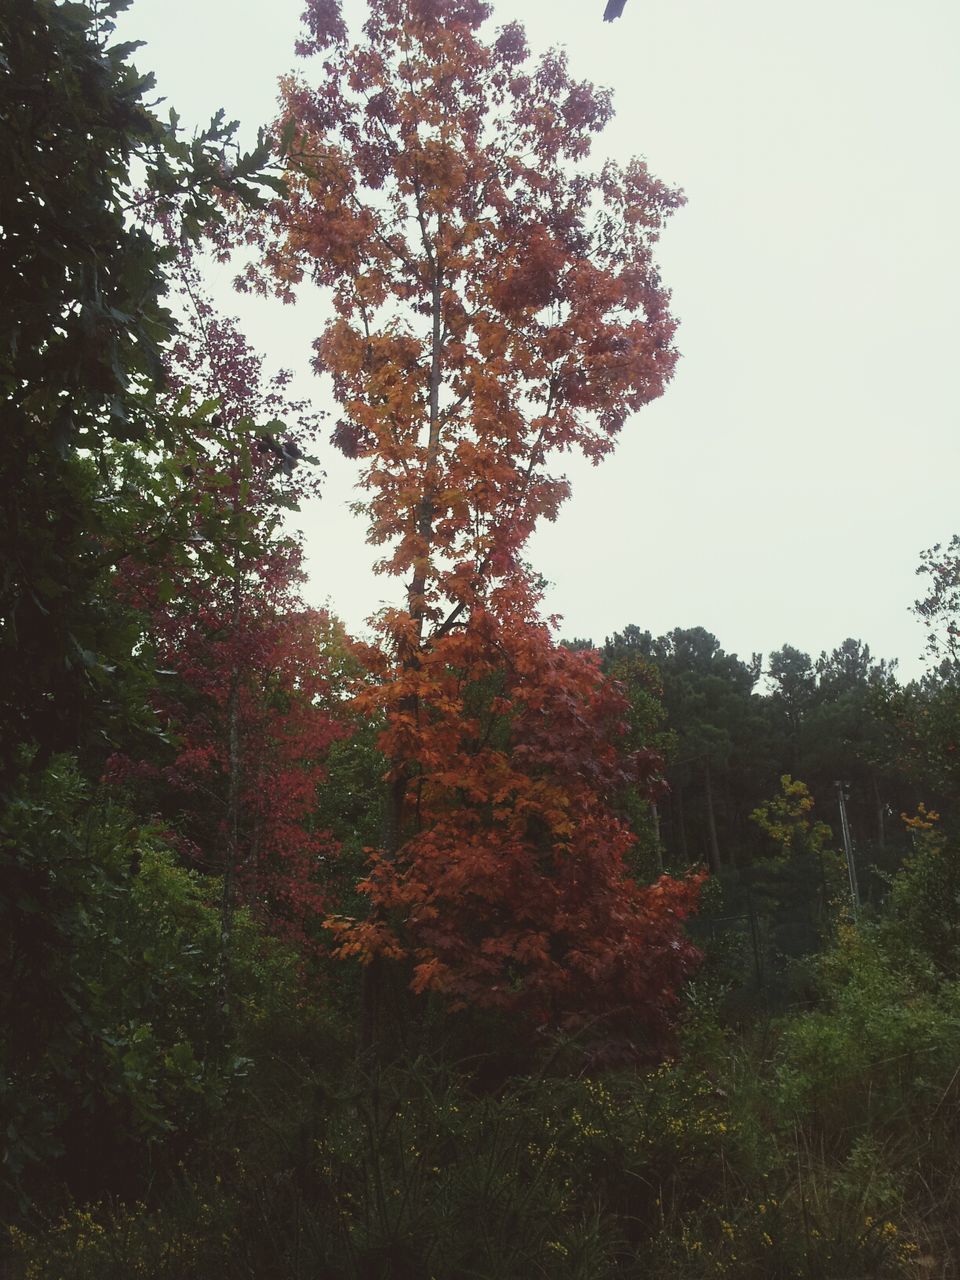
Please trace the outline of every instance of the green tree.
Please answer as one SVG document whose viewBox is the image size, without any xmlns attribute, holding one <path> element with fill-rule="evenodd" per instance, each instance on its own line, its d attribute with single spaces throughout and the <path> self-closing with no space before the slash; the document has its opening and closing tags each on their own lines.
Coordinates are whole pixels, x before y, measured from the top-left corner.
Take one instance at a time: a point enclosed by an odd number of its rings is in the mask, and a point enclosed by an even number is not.
<svg viewBox="0 0 960 1280">
<path fill-rule="evenodd" d="M 802 725 L 799 740 L 799 765 L 814 791 L 822 800 L 832 794 L 836 781 L 850 783 L 850 817 L 856 839 L 861 846 L 872 845 L 879 852 L 888 844 L 888 814 L 914 802 L 909 792 L 904 790 L 902 772 L 890 739 L 889 730 L 877 707 L 883 691 L 895 685 L 894 664 L 872 658 L 869 645 L 850 637 L 829 654 L 822 653 L 816 664 L 817 680 L 816 694 Z"/>
<path fill-rule="evenodd" d="M 769 704 L 774 724 L 786 740 L 789 757 L 789 768 L 795 772 L 799 763 L 800 735 L 803 724 L 815 700 L 817 683 L 814 665 L 809 655 L 785 643 L 781 649 L 769 655 L 766 675 L 772 686 L 769 696 Z"/>
<path fill-rule="evenodd" d="M 786 774 L 781 777 L 779 793 L 758 806 L 749 817 L 766 836 L 767 856 L 754 864 L 745 878 L 754 905 L 768 918 L 770 935 L 777 957 L 802 954 L 813 950 L 825 942 L 831 923 L 832 904 L 844 891 L 841 863 L 833 848 L 833 834 L 828 824 L 813 817 L 814 799 L 805 783 Z"/>
<path fill-rule="evenodd" d="M 723 650 L 718 639 L 704 628 L 677 628 L 658 638 L 631 625 L 607 640 L 604 651 L 609 664 L 635 655 L 652 663 L 660 675 L 667 726 L 676 736 L 668 764 L 670 832 L 669 841 L 673 853 L 684 863 L 703 858 L 717 872 L 725 860 L 722 848 L 724 834 L 729 844 L 749 809 L 729 785 L 747 762 L 751 741 L 759 726 L 758 704 L 753 692 L 760 671 L 758 654 L 748 664 Z"/>
<path fill-rule="evenodd" d="M 901 755 L 912 778 L 924 790 L 924 798 L 943 810 L 947 820 L 956 820 L 956 805 L 960 787 L 960 618 L 960 535 L 954 535 L 945 548 L 939 544 L 922 553 L 918 574 L 925 578 L 925 592 L 914 604 L 914 611 L 927 628 L 928 668 L 921 679 L 902 688 L 885 689 L 881 709 L 892 728 Z"/>
<path fill-rule="evenodd" d="M 91 790 L 68 757 L 55 757 L 44 771 L 26 776 L 0 816 L 0 1104 L 5 1153 L 0 1170 L 0 1216 L 9 1223 L 18 1211 L 30 1215 L 33 1201 L 51 1205 L 65 1188 L 81 1198 L 143 1185 L 162 1148 L 171 1143 L 182 1153 L 196 1139 L 242 1073 L 242 1065 L 224 1051 L 209 1013 L 215 1007 L 219 934 L 215 887 L 182 868 L 157 832 L 139 826 L 132 814 Z M 237 949 L 237 983 L 248 996 L 255 988 L 256 943 L 247 920 Z"/>
<path fill-rule="evenodd" d="M 666 715 L 663 703 L 663 687 L 659 671 L 652 661 L 637 653 L 626 652 L 604 659 L 604 669 L 619 685 L 627 700 L 627 722 L 623 745 L 629 752 L 649 752 L 663 762 L 661 770 L 675 753 L 677 744 L 676 734 L 665 725 Z M 660 811 L 661 797 L 646 784 L 643 788 L 630 785 L 624 798 L 624 804 L 630 824 L 638 839 L 638 848 L 634 856 L 639 876 L 649 879 L 665 870 Z"/>
<path fill-rule="evenodd" d="M 92 738 L 118 662 L 129 652 L 130 636 L 123 634 L 105 588 L 105 546 L 114 539 L 123 504 L 109 482 L 110 450 L 116 441 L 139 440 L 160 448 L 177 432 L 177 422 L 157 410 L 155 393 L 164 381 L 160 351 L 175 327 L 163 303 L 170 250 L 159 246 L 136 217 L 144 196 L 134 188 L 134 161 L 151 196 L 180 202 L 182 234 L 194 236 L 219 220 L 217 193 L 227 189 L 239 199 L 256 202 L 268 152 L 265 140 L 248 156 L 232 152 L 233 127 L 219 116 L 189 144 L 180 137 L 175 112 L 163 123 L 144 101 L 154 82 L 129 63 L 134 44 L 110 44 L 114 17 L 130 0 L 62 4 L 49 0 L 8 0 L 0 11 L 0 295 L 0 401 L 5 429 L 0 454 L 0 557 L 4 569 L 0 585 L 0 786 L 9 780 L 17 742 L 30 738 L 40 746 L 37 762 Z"/>
</svg>

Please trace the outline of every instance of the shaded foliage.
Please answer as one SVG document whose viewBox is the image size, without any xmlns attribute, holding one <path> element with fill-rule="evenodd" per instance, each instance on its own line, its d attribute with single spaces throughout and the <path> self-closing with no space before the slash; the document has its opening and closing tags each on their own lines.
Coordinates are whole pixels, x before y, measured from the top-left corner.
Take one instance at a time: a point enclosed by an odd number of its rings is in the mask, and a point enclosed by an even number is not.
<svg viewBox="0 0 960 1280">
<path fill-rule="evenodd" d="M 548 1276 L 556 1280 L 957 1276 L 959 1267 L 960 890 L 956 833 L 956 539 L 924 556 L 935 668 L 906 688 L 855 639 L 815 659 L 787 645 L 770 657 L 765 691 L 758 655 L 743 663 L 704 628 L 618 632 L 598 654 L 586 640 L 557 645 L 537 613 L 542 584 L 521 557 L 532 528 L 567 496 L 550 449 L 606 454 L 627 413 L 658 393 L 673 368 L 672 324 L 650 254 L 659 224 L 677 199 L 638 167 L 576 170 L 610 111 L 606 95 L 573 80 L 559 55 L 532 62 L 516 25 L 483 43 L 481 0 L 375 0 L 363 45 L 350 47 L 336 0 L 311 2 L 303 48 L 328 59 L 320 88 L 286 84 L 284 141 L 292 196 L 263 211 L 266 276 L 284 294 L 306 273 L 333 289 L 337 316 L 317 342 L 344 406 L 333 441 L 360 465 L 372 535 L 408 593 L 364 645 L 299 599 L 299 546 L 281 520 L 316 483 L 310 417 L 207 301 L 180 234 L 220 220 L 212 192 L 225 184 L 222 124 L 189 146 L 142 105 L 145 81 L 106 42 L 117 7 L 13 1 L 0 16 L 0 149 L 12 176 L 0 199 L 7 307 L 0 325 L 0 386 L 11 425 L 2 457 L 13 500 L 0 519 L 9 565 L 1 588 L 3 807 L 0 813 L 0 1216 L 0 1268 L 26 1280 L 217 1275 L 271 1280 Z M 860 860 L 890 854 L 855 928 L 824 800 L 845 779 Z M 154 196 L 137 208 L 166 228 L 165 249 L 137 229 L 127 163 L 144 158 Z M 358 1056 L 356 1009 L 391 1017 L 395 1036 Z M 703 878 L 669 876 L 711 860 L 697 950 L 683 927 Z M 170 272 L 185 313 L 176 339 L 160 302 Z M 256 199 L 252 159 L 228 196 Z M 344 965 L 316 942 L 323 935 L 366 967 Z M 913 813 L 895 840 L 890 811 Z"/>
<path fill-rule="evenodd" d="M 16 742 L 37 741 L 42 756 L 96 739 L 111 711 L 105 677 L 124 657 L 125 639 L 118 635 L 116 611 L 103 592 L 104 549 L 119 519 L 106 473 L 105 452 L 114 440 L 168 441 L 176 426 L 156 410 L 154 393 L 163 380 L 160 350 L 174 328 L 164 304 L 166 254 L 139 223 L 130 165 L 141 162 L 148 190 L 183 202 L 185 235 L 220 218 L 214 195 L 225 187 L 246 202 L 258 200 L 266 147 L 232 158 L 228 179 L 224 161 L 234 130 L 219 117 L 189 144 L 179 138 L 175 117 L 163 123 L 143 99 L 154 84 L 128 61 L 134 46 L 109 43 L 115 17 L 125 3 L 57 4 L 49 0 L 11 0 L 0 13 L 0 159 L 5 178 L 0 191 L 0 398 L 5 426 L 0 475 L 4 500 L 0 514 L 0 655 L 5 673 L 19 672 L 0 685 L 0 783 L 13 767 Z"/>
</svg>

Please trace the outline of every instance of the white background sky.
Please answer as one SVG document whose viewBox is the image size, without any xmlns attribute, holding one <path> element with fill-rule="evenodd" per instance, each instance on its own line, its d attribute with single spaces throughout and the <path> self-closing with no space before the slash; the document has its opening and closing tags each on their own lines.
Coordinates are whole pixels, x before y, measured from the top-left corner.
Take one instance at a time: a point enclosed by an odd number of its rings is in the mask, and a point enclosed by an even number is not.
<svg viewBox="0 0 960 1280">
<path fill-rule="evenodd" d="M 683 358 L 667 395 L 627 423 L 617 453 L 599 468 L 571 464 L 574 498 L 532 544 L 530 560 L 552 582 L 546 608 L 565 616 L 560 634 L 602 638 L 631 622 L 659 634 L 675 626 L 706 626 L 729 652 L 770 651 L 786 642 L 816 654 L 852 635 L 867 641 L 876 656 L 900 658 L 902 675 L 917 675 L 924 630 L 908 609 L 922 584 L 914 575 L 919 550 L 960 531 L 957 501 L 960 268 L 960 5 L 954 0 L 809 0 L 801 6 L 758 0 L 629 0 L 619 21 L 602 23 L 603 0 L 500 0 L 493 21 L 521 20 L 535 50 L 565 44 L 574 74 L 614 89 L 617 118 L 597 143 L 596 157 L 644 155 L 655 175 L 686 190 L 688 205 L 669 223 L 659 254 L 664 282 L 672 289 Z M 301 0 L 137 0 L 122 22 L 121 36 L 148 41 L 136 57 L 191 130 L 221 106 L 243 123 L 246 138 L 275 114 L 276 78 L 292 66 Z M 330 449 L 323 458 L 329 476 L 325 500 L 305 514 L 313 602 L 327 600 L 355 632 L 379 605 L 390 585 L 370 574 L 364 526 L 348 513 L 355 468 Z M 306 371 L 310 343 L 324 321 L 323 297 L 312 293 L 295 309 L 220 293 L 221 306 L 240 315 L 249 337 L 271 364 Z M 323 385 L 306 375 L 297 385 L 323 403 Z M 362 17 L 362 0 L 345 0 L 347 18 Z"/>
</svg>

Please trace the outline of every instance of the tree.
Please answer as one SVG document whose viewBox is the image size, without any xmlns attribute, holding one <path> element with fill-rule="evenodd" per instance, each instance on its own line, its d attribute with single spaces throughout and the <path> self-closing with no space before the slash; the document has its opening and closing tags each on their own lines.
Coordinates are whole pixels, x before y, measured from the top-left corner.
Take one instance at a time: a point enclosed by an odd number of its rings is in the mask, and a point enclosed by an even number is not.
<svg viewBox="0 0 960 1280">
<path fill-rule="evenodd" d="M 885 660 L 873 660 L 869 645 L 849 637 L 828 655 L 823 651 L 816 665 L 820 689 L 834 696 L 838 696 L 867 684 L 877 684 L 886 679 L 892 668 Z"/>
<path fill-rule="evenodd" d="M 113 540 L 125 503 L 108 502 L 108 450 L 116 440 L 169 441 L 177 426 L 157 413 L 155 393 L 163 379 L 160 351 L 174 327 L 164 303 L 166 253 L 139 222 L 131 163 L 137 157 L 148 190 L 183 201 L 183 231 L 189 236 L 220 218 L 214 192 L 226 188 L 243 201 L 257 200 L 267 146 L 233 159 L 230 178 L 223 163 L 234 129 L 219 117 L 190 144 L 179 138 L 175 113 L 163 123 L 144 101 L 154 82 L 130 65 L 130 44 L 109 44 L 114 19 L 127 0 L 64 4 L 46 0 L 9 0 L 0 13 L 0 296 L 0 400 L 5 428 L 0 460 L 0 557 L 5 565 L 0 590 L 0 658 L 7 676 L 0 685 L 0 788 L 9 781 L 19 743 L 29 739 L 40 746 L 37 762 L 95 740 L 108 716 L 110 670 L 123 661 L 127 636 L 105 594 L 103 546 Z"/>
<path fill-rule="evenodd" d="M 602 670 L 619 685 L 628 706 L 625 742 L 630 749 L 651 751 L 665 763 L 677 752 L 677 735 L 665 726 L 666 713 L 663 703 L 663 685 L 659 670 L 650 659 L 625 647 L 624 651 L 614 656 L 604 655 Z M 661 794 L 651 795 L 647 786 L 641 789 L 629 787 L 624 797 L 624 804 L 631 827 L 637 836 L 641 860 L 645 853 L 652 854 L 653 864 L 661 874 L 664 869 L 663 847 L 661 835 L 660 808 Z"/>
<path fill-rule="evenodd" d="M 607 639 L 605 650 L 608 663 L 633 653 L 652 662 L 661 676 L 667 727 L 676 734 L 676 743 L 668 762 L 667 777 L 671 790 L 675 849 L 686 866 L 690 863 L 691 832 L 713 872 L 719 871 L 723 862 L 718 821 L 722 805 L 717 786 L 735 756 L 743 757 L 757 727 L 752 691 L 759 674 L 759 655 L 754 655 L 750 665 L 723 650 L 717 638 L 704 628 L 676 629 L 657 639 L 633 625 Z M 701 797 L 703 821 L 699 821 L 689 800 Z"/>
<path fill-rule="evenodd" d="M 817 681 L 816 671 L 809 655 L 785 643 L 781 649 L 769 655 L 767 675 L 773 686 L 770 695 L 770 704 L 787 740 L 791 771 L 796 771 L 798 764 L 799 742 L 802 726 L 815 700 Z"/>
<path fill-rule="evenodd" d="M 816 664 L 817 679 L 814 695 L 801 724 L 798 740 L 800 766 L 816 794 L 822 798 L 832 794 L 836 781 L 851 783 L 851 823 L 859 842 L 874 841 L 878 850 L 885 847 L 887 835 L 887 815 L 910 802 L 902 789 L 902 769 L 879 708 L 894 683 L 894 665 L 872 657 L 868 644 L 849 637 L 829 654 L 822 652 Z"/>
<path fill-rule="evenodd" d="M 960 789 L 960 742 L 957 728 L 960 718 L 960 536 L 955 534 L 945 548 L 940 543 L 923 552 L 917 573 L 926 579 L 924 594 L 915 602 L 914 611 L 927 628 L 928 667 L 922 678 L 899 689 L 896 685 L 876 691 L 880 713 L 893 728 L 904 767 L 914 781 L 923 787 L 926 799 L 948 807 Z"/>
<path fill-rule="evenodd" d="M 922 552 L 917 574 L 926 576 L 927 593 L 915 602 L 914 611 L 923 621 L 928 633 L 928 652 L 936 663 L 947 662 L 954 672 L 960 665 L 960 535 L 954 534 L 946 547 L 939 543 Z"/>
<path fill-rule="evenodd" d="M 745 905 L 751 916 L 751 928 L 755 928 L 753 913 L 756 909 L 766 921 L 765 936 L 774 948 L 770 960 L 778 970 L 786 957 L 797 957 L 822 947 L 832 928 L 836 902 L 850 898 L 841 860 L 832 847 L 831 827 L 813 817 L 814 799 L 805 783 L 786 774 L 781 777 L 778 795 L 761 803 L 750 815 L 750 820 L 764 833 L 766 846 L 772 845 L 776 853 L 769 857 L 768 849 L 741 875 L 739 889 L 745 890 Z"/>
<path fill-rule="evenodd" d="M 649 763 L 617 764 L 615 747 L 625 709 L 590 657 L 557 649 L 537 615 L 538 589 L 521 555 L 539 518 L 555 519 L 569 484 L 548 469 L 551 457 L 576 448 L 597 462 L 609 452 L 628 415 L 660 394 L 675 367 L 674 326 L 651 255 L 657 232 L 681 196 L 653 180 L 641 162 L 586 169 L 591 139 L 611 118 L 609 95 L 571 79 L 564 56 L 553 52 L 532 63 L 521 27 L 509 23 L 487 44 L 477 34 L 490 9 L 478 0 L 373 0 L 361 43 L 351 46 L 335 0 L 312 0 L 300 53 L 325 57 L 318 88 L 297 77 L 285 82 L 282 123 L 290 198 L 273 203 L 260 225 L 264 266 L 246 272 L 246 285 L 290 297 L 306 276 L 331 290 L 335 314 L 315 343 L 317 371 L 330 373 L 343 414 L 332 439 L 360 463 L 370 541 L 387 549 L 379 569 L 406 582 L 405 603 L 379 617 L 381 644 L 369 648 L 369 711 L 385 718 L 380 744 L 390 767 L 385 833 L 363 886 L 373 908 L 369 919 L 337 922 L 343 950 L 367 960 L 372 990 L 384 956 L 412 959 L 414 990 L 443 992 L 455 1001 L 524 1006 L 547 1018 L 584 1005 L 584 985 L 614 1003 L 642 995 L 654 1022 L 693 955 L 679 939 L 676 922 L 693 900 L 690 889 L 667 881 L 640 891 L 623 877 L 627 833 L 606 807 L 626 768 L 649 773 Z"/>
<path fill-rule="evenodd" d="M 180 331 L 167 357 L 168 396 L 178 407 L 192 412 L 194 428 L 161 465 L 129 449 L 122 457 L 128 478 L 143 492 L 140 536 L 122 562 L 116 584 L 121 597 L 141 613 L 143 646 L 161 677 L 151 700 L 169 745 L 164 749 L 115 757 L 109 770 L 114 781 L 135 776 L 148 784 L 161 814 L 174 825 L 194 864 L 223 875 L 222 927 L 225 969 L 235 905 L 245 902 L 302 944 L 316 936 L 327 902 L 322 868 L 335 852 L 333 842 L 313 818 L 328 747 L 345 732 L 332 697 L 324 649 L 334 625 L 326 614 L 305 608 L 299 595 L 301 547 L 281 529 L 281 515 L 320 486 L 314 460 L 307 454 L 317 423 L 305 404 L 288 399 L 286 373 L 269 378 L 234 322 L 219 316 L 205 297 L 189 246 L 180 248 L 174 275 L 184 310 Z"/>
</svg>

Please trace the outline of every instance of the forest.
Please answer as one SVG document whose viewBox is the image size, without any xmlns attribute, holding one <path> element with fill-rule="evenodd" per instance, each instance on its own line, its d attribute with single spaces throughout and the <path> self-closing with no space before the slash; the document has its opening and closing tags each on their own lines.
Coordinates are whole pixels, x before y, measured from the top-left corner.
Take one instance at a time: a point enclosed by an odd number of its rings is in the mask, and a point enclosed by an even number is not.
<svg viewBox="0 0 960 1280">
<path fill-rule="evenodd" d="M 564 518 L 566 454 L 602 462 L 675 372 L 677 327 L 655 260 L 657 236 L 683 197 L 636 162 L 603 160 L 610 94 L 576 78 L 564 53 L 531 54 L 522 28 L 480 0 L 369 0 L 363 31 L 348 32 L 337 0 L 310 0 L 278 118 L 245 153 L 222 114 L 189 140 L 114 27 L 128 0 L 3 0 L 0 4 L 0 386 L 5 428 L 0 454 L 0 1275 L 11 1280 L 241 1280 L 708 1280 L 855 1280 L 859 1277 L 960 1277 L 960 534 L 917 554 L 917 628 L 927 634 L 926 674 L 908 682 L 862 638 L 838 636 L 832 651 L 731 654 L 705 626 L 652 634 L 635 602 L 615 635 L 563 640 L 543 609 L 544 581 L 526 555 L 537 525 Z M 381 550 L 378 571 L 399 590 L 360 637 L 306 601 L 299 508 L 322 493 L 331 450 L 355 463 L 357 535 Z M 213 299 L 204 265 L 232 263 L 238 289 L 293 305 L 309 290 L 325 301 L 312 366 L 333 388 L 335 415 L 302 400 Z"/>
</svg>

